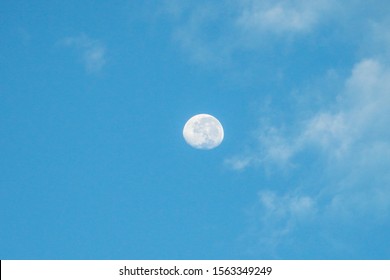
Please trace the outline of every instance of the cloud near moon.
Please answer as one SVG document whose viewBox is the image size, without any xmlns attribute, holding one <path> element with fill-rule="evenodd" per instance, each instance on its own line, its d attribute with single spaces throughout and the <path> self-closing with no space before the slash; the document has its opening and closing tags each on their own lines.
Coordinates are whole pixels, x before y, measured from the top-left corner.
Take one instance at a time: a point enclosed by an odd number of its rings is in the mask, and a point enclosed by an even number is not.
<svg viewBox="0 0 390 280">
<path fill-rule="evenodd" d="M 188 144 L 194 148 L 199 149 L 203 149 L 207 150 L 215 148 L 221 144 L 223 140 L 224 136 L 224 131 L 222 126 L 220 122 L 214 117 L 208 114 L 198 114 L 189 119 L 186 123 L 183 129 L 183 136 L 185 140 Z"/>
</svg>

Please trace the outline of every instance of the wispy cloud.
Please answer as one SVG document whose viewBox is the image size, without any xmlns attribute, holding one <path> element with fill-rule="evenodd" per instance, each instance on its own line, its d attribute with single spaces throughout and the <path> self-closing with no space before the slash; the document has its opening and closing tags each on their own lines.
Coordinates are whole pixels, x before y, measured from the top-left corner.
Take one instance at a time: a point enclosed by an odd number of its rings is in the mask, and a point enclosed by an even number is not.
<svg viewBox="0 0 390 280">
<path fill-rule="evenodd" d="M 355 65 L 344 84 L 344 88 L 337 98 L 337 103 L 327 110 L 323 110 L 306 119 L 301 120 L 294 131 L 286 132 L 282 126 L 279 130 L 276 126 L 263 127 L 258 131 L 257 146 L 252 152 L 227 159 L 226 163 L 233 169 L 242 170 L 255 166 L 265 168 L 276 165 L 283 169 L 292 169 L 294 173 L 301 173 L 300 180 L 280 194 L 270 190 L 259 191 L 258 209 L 259 221 L 257 228 L 258 241 L 274 248 L 281 242 L 280 235 L 293 235 L 304 214 L 307 226 L 313 223 L 319 227 L 319 220 L 335 225 L 355 224 L 366 218 L 371 223 L 382 223 L 390 217 L 390 176 L 388 172 L 390 168 L 390 132 L 389 128 L 390 118 L 390 67 L 375 59 L 364 59 Z M 289 183 L 289 176 L 285 177 L 286 184 Z"/>
<path fill-rule="evenodd" d="M 279 233 L 288 233 L 293 225 L 295 220 L 306 219 L 314 216 L 316 211 L 316 201 L 311 197 L 306 195 L 287 193 L 289 194 L 279 195 L 272 191 L 260 191 L 259 194 L 259 201 L 263 208 L 263 214 L 262 219 L 269 221 L 273 221 L 279 223 L 281 219 L 286 221 L 284 223 L 280 224 Z"/>
<path fill-rule="evenodd" d="M 173 2 L 166 6 L 167 13 L 174 19 L 175 25 L 173 32 L 173 39 L 190 58 L 194 62 L 205 64 L 225 64 L 229 57 L 233 42 L 231 40 L 229 33 L 234 32 L 231 28 L 231 15 L 224 13 L 220 8 L 220 3 L 202 2 L 190 5 L 184 2 Z M 220 32 L 213 32 L 217 30 Z M 172 3 L 176 3 L 174 6 Z"/>
<path fill-rule="evenodd" d="M 315 148 L 324 153 L 323 157 L 344 158 L 356 152 L 357 146 L 363 143 L 370 144 L 378 141 L 387 143 L 390 139 L 390 134 L 387 128 L 387 124 L 390 120 L 390 113 L 388 109 L 390 105 L 390 70 L 375 59 L 364 59 L 353 67 L 351 75 L 345 82 L 344 90 L 337 97 L 338 102 L 328 110 L 323 110 L 306 119 L 301 119 L 297 125 L 295 130 L 287 132 L 281 127 L 270 125 L 262 125 L 257 134 L 259 147 L 257 151 L 250 155 L 236 156 L 227 161 L 232 163 L 232 167 L 238 169 L 248 166 L 252 163 L 288 163 L 296 155 L 304 152 L 309 148 Z M 234 160 L 245 163 L 234 167 Z"/>
<path fill-rule="evenodd" d="M 258 257 L 260 255 L 269 258 L 281 258 L 279 248 L 284 245 L 290 243 L 293 238 L 295 232 L 300 230 L 303 225 L 311 225 L 315 223 L 319 216 L 316 198 L 302 193 L 296 190 L 283 194 L 273 190 L 263 190 L 258 193 L 257 199 L 250 211 L 251 223 L 251 227 L 246 233 L 245 239 L 250 241 L 249 251 L 252 251 L 252 254 Z M 295 256 L 300 255 L 296 251 Z M 286 254 L 283 254 L 285 259 Z"/>
<path fill-rule="evenodd" d="M 310 31 L 325 18 L 334 7 L 333 1 L 309 1 L 305 0 L 293 1 L 243 1 L 242 11 L 237 20 L 237 23 L 244 29 L 258 32 L 275 33 L 281 34 L 306 32 Z"/>
<path fill-rule="evenodd" d="M 218 3 L 201 1 L 192 3 L 180 1 L 168 1 L 165 5 L 166 14 L 173 20 L 174 24 L 173 38 L 189 56 L 195 62 L 211 65 L 229 64 L 234 53 L 253 48 L 271 41 L 276 36 L 280 39 L 282 35 L 290 38 L 299 34 L 305 34 L 314 30 L 332 15 L 337 6 L 335 1 L 310 1 L 306 0 L 290 1 L 256 1 L 252 0 L 238 1 L 226 0 Z"/>
<path fill-rule="evenodd" d="M 93 39 L 85 35 L 82 35 L 74 37 L 67 37 L 60 41 L 65 46 L 77 49 L 80 54 L 85 67 L 86 71 L 90 73 L 95 73 L 101 71 L 106 63 L 106 49 L 103 43 L 99 40 Z"/>
</svg>

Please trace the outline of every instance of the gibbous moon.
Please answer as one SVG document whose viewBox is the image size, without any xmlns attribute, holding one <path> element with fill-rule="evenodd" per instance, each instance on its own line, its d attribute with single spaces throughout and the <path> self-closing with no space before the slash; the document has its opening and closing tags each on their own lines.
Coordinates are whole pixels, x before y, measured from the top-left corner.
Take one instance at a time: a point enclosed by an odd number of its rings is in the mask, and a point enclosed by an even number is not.
<svg viewBox="0 0 390 280">
<path fill-rule="evenodd" d="M 183 129 L 183 136 L 186 142 L 193 147 L 197 149 L 212 149 L 220 145 L 223 140 L 224 136 L 224 131 L 222 126 L 220 122 L 214 117 L 210 115 L 206 114 L 198 114 L 189 119 L 186 123 Z"/>
</svg>

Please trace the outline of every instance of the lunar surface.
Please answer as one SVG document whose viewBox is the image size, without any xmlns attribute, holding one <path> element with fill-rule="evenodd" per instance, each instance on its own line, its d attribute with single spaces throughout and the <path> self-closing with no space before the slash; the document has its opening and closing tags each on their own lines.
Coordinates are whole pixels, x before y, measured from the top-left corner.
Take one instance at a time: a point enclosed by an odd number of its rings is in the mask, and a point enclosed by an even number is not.
<svg viewBox="0 0 390 280">
<path fill-rule="evenodd" d="M 191 146 L 197 149 L 212 149 L 220 145 L 223 140 L 224 136 L 224 131 L 222 126 L 220 122 L 214 117 L 210 115 L 206 114 L 198 114 L 189 119 L 186 123 L 183 129 L 183 136 L 186 142 Z"/>
</svg>

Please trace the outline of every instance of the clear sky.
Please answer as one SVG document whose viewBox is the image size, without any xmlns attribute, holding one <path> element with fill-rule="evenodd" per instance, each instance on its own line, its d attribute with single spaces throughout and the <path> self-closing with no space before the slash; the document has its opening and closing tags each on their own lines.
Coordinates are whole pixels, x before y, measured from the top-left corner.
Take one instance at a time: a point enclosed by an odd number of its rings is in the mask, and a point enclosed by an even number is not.
<svg viewBox="0 0 390 280">
<path fill-rule="evenodd" d="M 58 1 L 1 0 L 0 9 L 0 259 L 390 259 L 390 1 L 385 1 L 277 0 L 165 1 Z M 196 150 L 187 145 L 182 136 L 183 126 L 190 117 L 200 113 L 215 115 L 225 127 L 224 142 L 214 150 Z"/>
</svg>

